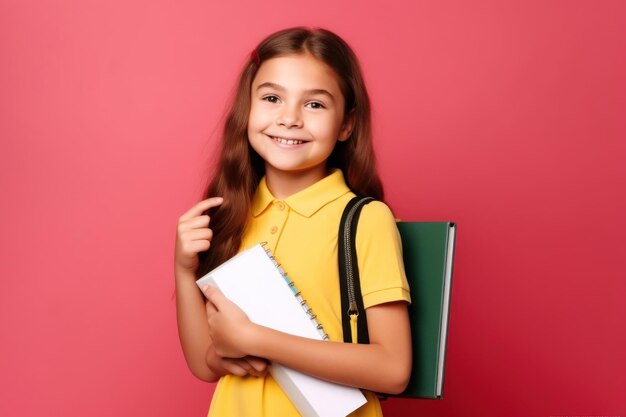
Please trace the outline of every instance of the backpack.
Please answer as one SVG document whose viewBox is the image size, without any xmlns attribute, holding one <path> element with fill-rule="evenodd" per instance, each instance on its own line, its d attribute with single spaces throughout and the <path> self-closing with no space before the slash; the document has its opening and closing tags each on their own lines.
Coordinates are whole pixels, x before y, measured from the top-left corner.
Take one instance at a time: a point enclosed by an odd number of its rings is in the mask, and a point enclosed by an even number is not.
<svg viewBox="0 0 626 417">
<path fill-rule="evenodd" d="M 456 225 L 452 222 L 397 222 L 398 228 L 402 239 L 403 259 L 412 301 L 408 308 L 411 326 L 412 352 L 413 360 L 410 380 L 405 391 L 395 397 L 441 399 L 443 395 L 443 381 L 450 301 L 452 270 L 456 231 Z M 351 343 L 355 331 L 358 343 L 369 343 L 366 314 L 359 314 L 365 311 L 361 292 L 355 240 L 359 217 L 363 206 L 376 200 L 370 197 L 357 197 L 352 199 L 345 208 L 341 219 L 338 238 L 338 257 L 344 342 Z"/>
</svg>

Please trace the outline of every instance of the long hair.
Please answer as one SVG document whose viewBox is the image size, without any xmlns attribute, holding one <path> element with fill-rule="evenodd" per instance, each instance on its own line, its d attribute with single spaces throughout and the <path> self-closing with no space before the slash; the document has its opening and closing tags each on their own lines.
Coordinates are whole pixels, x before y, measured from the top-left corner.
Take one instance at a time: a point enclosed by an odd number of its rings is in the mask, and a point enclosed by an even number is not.
<svg viewBox="0 0 626 417">
<path fill-rule="evenodd" d="M 248 142 L 247 129 L 251 103 L 251 86 L 259 67 L 267 60 L 282 56 L 308 53 L 334 70 L 345 100 L 344 119 L 349 115 L 354 118 L 354 127 L 348 140 L 337 143 L 327 162 L 328 168 L 339 168 L 343 171 L 349 188 L 358 195 L 370 196 L 380 200 L 384 197 L 382 184 L 377 173 L 372 142 L 370 102 L 357 58 L 349 46 L 337 35 L 325 29 L 311 29 L 297 27 L 278 31 L 264 39 L 255 49 L 241 72 L 236 93 L 223 128 L 221 149 L 215 173 L 204 194 L 204 198 L 219 196 L 224 198 L 223 204 L 208 211 L 213 236 L 210 249 L 199 254 L 199 266 L 195 274 L 199 278 L 238 252 L 249 216 L 253 197 L 260 180 L 265 173 L 264 162 Z"/>
</svg>

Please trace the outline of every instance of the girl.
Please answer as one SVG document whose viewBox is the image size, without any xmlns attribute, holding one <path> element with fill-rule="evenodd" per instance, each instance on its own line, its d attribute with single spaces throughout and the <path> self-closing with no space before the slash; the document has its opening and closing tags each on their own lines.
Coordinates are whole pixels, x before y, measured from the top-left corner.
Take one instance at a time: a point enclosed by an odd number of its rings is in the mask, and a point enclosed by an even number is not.
<svg viewBox="0 0 626 417">
<path fill-rule="evenodd" d="M 370 345 L 343 344 L 337 260 L 337 232 L 343 208 L 356 193 L 382 199 L 383 189 L 376 171 L 372 145 L 369 100 L 356 57 L 347 44 L 335 34 L 323 29 L 292 28 L 270 35 L 255 48 L 240 77 L 237 92 L 224 127 L 221 153 L 216 173 L 203 199 L 179 218 L 175 257 L 177 308 L 179 336 L 187 364 L 195 376 L 206 381 L 218 381 L 208 416 L 294 416 L 299 415 L 287 397 L 266 370 L 271 360 L 319 378 L 364 389 L 368 402 L 352 414 L 356 416 L 382 416 L 379 401 L 373 392 L 400 393 L 410 377 L 411 351 L 407 304 L 410 300 L 402 262 L 399 236 L 392 213 L 383 202 L 375 202 L 363 207 L 356 240 L 363 298 L 367 316 Z M 244 313 L 213 287 L 199 291 L 194 281 L 237 253 L 264 240 L 305 297 L 332 341 L 312 340 L 289 335 L 250 323 Z"/>
</svg>

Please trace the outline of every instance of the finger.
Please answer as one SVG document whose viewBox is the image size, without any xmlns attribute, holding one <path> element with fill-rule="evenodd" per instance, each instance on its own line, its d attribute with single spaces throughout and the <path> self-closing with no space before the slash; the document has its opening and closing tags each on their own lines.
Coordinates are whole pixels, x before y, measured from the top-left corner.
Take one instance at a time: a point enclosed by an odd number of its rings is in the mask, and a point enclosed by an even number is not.
<svg viewBox="0 0 626 417">
<path fill-rule="evenodd" d="M 253 358 L 251 357 L 244 357 L 246 358 L 237 359 L 229 358 L 228 360 L 232 361 L 236 361 L 237 364 L 242 368 L 246 370 L 249 375 L 257 377 L 261 377 L 265 375 L 267 370 L 263 369 L 259 370 L 252 366 L 250 362 L 247 358 Z"/>
<path fill-rule="evenodd" d="M 248 373 L 248 372 L 253 371 L 253 369 L 250 365 L 245 359 L 241 358 L 223 358 L 224 361 L 226 361 L 237 364 L 237 366 L 241 367 L 243 369 Z"/>
<path fill-rule="evenodd" d="M 231 374 L 243 377 L 244 376 L 248 375 L 248 371 L 242 366 L 242 361 L 238 361 L 224 358 L 221 364 L 223 368 Z"/>
<path fill-rule="evenodd" d="M 213 231 L 208 228 L 199 228 L 197 229 L 189 230 L 185 231 L 181 238 L 182 240 L 189 241 L 197 241 L 204 240 L 211 241 L 213 236 Z"/>
<path fill-rule="evenodd" d="M 268 362 L 264 359 L 252 356 L 246 356 L 244 359 L 256 372 L 261 373 L 265 373 L 267 369 L 268 366 Z"/>
<path fill-rule="evenodd" d="M 261 377 L 265 376 L 266 372 L 259 372 L 257 371 L 253 368 L 252 368 L 248 371 L 248 375 L 256 377 Z"/>
<path fill-rule="evenodd" d="M 203 228 L 208 228 L 210 221 L 210 216 L 206 215 L 201 215 L 184 221 L 180 221 L 178 225 L 178 230 L 179 234 L 181 234 L 191 230 L 200 230 Z"/>
<path fill-rule="evenodd" d="M 199 202 L 186 212 L 179 218 L 179 222 L 182 222 L 198 216 L 208 209 L 219 206 L 223 203 L 223 197 L 213 197 Z"/>
<path fill-rule="evenodd" d="M 206 311 L 207 313 L 207 317 L 210 318 L 213 314 L 217 313 L 217 309 L 214 306 L 210 301 L 207 301 L 205 304 Z"/>
<path fill-rule="evenodd" d="M 214 305 L 211 300 L 207 300 L 205 303 L 207 314 L 209 316 L 216 313 L 217 311 L 216 307 Z M 211 288 L 207 285 L 205 285 L 202 290 L 203 293 L 205 293 L 208 288 Z"/>
<path fill-rule="evenodd" d="M 208 240 L 198 240 L 196 241 L 189 242 L 184 245 L 184 249 L 183 252 L 185 252 L 189 254 L 199 254 L 197 253 L 203 252 L 209 249 L 212 243 Z"/>
<path fill-rule="evenodd" d="M 208 301 L 209 297 L 209 293 L 210 294 L 212 289 L 215 288 L 213 284 L 207 283 L 205 283 L 201 288 L 201 290 L 204 295 L 207 299 Z"/>
<path fill-rule="evenodd" d="M 226 298 L 222 293 L 217 287 L 207 285 L 204 287 L 203 292 L 205 296 L 213 305 L 218 311 L 221 310 L 224 305 L 228 300 Z"/>
</svg>

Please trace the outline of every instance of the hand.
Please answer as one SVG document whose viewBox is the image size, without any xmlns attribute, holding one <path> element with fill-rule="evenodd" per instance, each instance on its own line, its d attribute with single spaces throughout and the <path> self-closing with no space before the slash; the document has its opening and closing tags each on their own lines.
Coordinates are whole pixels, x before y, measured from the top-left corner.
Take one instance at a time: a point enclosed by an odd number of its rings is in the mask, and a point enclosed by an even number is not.
<svg viewBox="0 0 626 417">
<path fill-rule="evenodd" d="M 253 325 L 242 310 L 236 305 L 225 297 L 216 287 L 210 286 L 205 286 L 202 290 L 207 299 L 206 307 L 209 330 L 215 352 L 219 356 L 227 358 L 242 358 L 248 355 L 245 348 L 251 340 Z"/>
<path fill-rule="evenodd" d="M 175 249 L 175 264 L 176 270 L 181 269 L 195 273 L 199 262 L 197 253 L 208 250 L 213 236 L 212 230 L 208 228 L 210 220 L 209 215 L 202 215 L 203 212 L 211 208 L 221 205 L 224 200 L 220 197 L 215 197 L 201 201 L 194 206 L 180 217 L 178 222 Z"/>
<path fill-rule="evenodd" d="M 266 360 L 252 356 L 248 356 L 239 359 L 233 358 L 222 358 L 222 365 L 229 373 L 240 376 L 245 376 L 264 377 L 267 373 L 269 364 Z"/>
<path fill-rule="evenodd" d="M 230 374 L 242 377 L 248 376 L 263 377 L 267 374 L 269 366 L 269 362 L 264 359 L 252 356 L 248 356 L 241 358 L 224 358 L 216 354 L 213 346 L 211 345 L 206 358 L 207 365 L 212 372 L 217 375 L 221 375 Z"/>
</svg>

